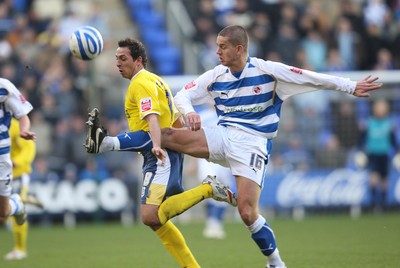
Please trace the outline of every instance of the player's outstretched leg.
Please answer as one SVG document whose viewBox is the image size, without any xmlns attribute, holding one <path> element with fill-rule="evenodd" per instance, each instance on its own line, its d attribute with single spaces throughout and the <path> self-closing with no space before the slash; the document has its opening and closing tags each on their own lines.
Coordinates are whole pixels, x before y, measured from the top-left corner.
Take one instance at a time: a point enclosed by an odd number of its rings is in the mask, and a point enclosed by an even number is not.
<svg viewBox="0 0 400 268">
<path fill-rule="evenodd" d="M 235 207 L 237 206 L 237 200 L 234 192 L 227 186 L 217 180 L 215 176 L 208 175 L 203 181 L 202 183 L 211 185 L 211 186 L 213 190 L 213 199 L 217 200 L 218 201 L 223 201 Z"/>
<path fill-rule="evenodd" d="M 84 146 L 86 149 L 88 153 L 92 153 L 95 154 L 99 153 L 99 149 L 102 142 L 104 138 L 107 134 L 106 133 L 106 129 L 100 126 L 99 111 L 96 107 L 90 113 L 88 113 L 88 121 L 86 122 L 87 128 L 87 135 Z"/>
</svg>

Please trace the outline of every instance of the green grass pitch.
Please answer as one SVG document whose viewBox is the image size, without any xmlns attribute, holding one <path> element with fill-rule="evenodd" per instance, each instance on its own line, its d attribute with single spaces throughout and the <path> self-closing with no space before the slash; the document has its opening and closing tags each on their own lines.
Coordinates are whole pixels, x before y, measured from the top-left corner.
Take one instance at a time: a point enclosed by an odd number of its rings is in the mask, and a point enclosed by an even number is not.
<svg viewBox="0 0 400 268">
<path fill-rule="evenodd" d="M 343 268 L 369 268 L 400 267 L 400 216 L 398 212 L 392 214 L 363 216 L 359 219 L 353 220 L 346 216 L 333 216 L 309 217 L 299 223 L 290 219 L 276 219 L 270 222 L 275 232 L 281 254 L 289 268 Z M 110 224 L 79 224 L 75 230 L 67 230 L 60 226 L 50 228 L 32 227 L 29 236 L 29 257 L 21 261 L 8 261 L 0 260 L 0 268 L 129 268 L 159 268 L 178 267 L 163 247 L 154 233 L 141 224 L 126 228 L 116 223 Z M 195 256 L 203 268 L 248 268 L 265 267 L 265 259 L 259 251 L 245 227 L 240 223 L 225 223 L 228 236 L 226 240 L 208 240 L 202 237 L 203 223 L 194 224 L 178 224 Z M 11 233 L 4 228 L 0 232 L 0 251 L 1 257 L 10 250 L 12 245 Z"/>
</svg>

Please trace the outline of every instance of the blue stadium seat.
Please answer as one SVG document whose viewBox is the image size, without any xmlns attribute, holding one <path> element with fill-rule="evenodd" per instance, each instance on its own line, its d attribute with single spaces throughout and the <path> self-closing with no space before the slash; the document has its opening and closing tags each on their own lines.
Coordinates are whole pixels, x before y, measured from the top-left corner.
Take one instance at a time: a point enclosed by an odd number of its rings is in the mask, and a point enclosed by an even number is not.
<svg viewBox="0 0 400 268">
<path fill-rule="evenodd" d="M 175 75 L 180 73 L 181 71 L 181 65 L 173 62 L 159 62 L 157 66 L 157 73 L 160 75 Z"/>
<path fill-rule="evenodd" d="M 169 35 L 165 30 L 159 29 L 154 29 L 150 27 L 149 27 L 145 29 L 141 29 L 141 37 L 144 43 L 148 46 L 150 50 L 154 49 L 154 47 L 163 47 L 169 45 L 171 40 Z"/>
<path fill-rule="evenodd" d="M 125 0 L 130 10 L 131 16 L 138 26 L 142 42 L 146 45 L 149 56 L 156 70 L 159 75 L 169 75 L 181 73 L 181 53 L 177 48 L 172 45 L 170 36 L 165 27 L 165 19 L 163 14 L 153 8 L 153 0 Z"/>
<path fill-rule="evenodd" d="M 176 47 L 170 46 L 165 46 L 150 50 L 149 53 L 151 59 L 154 63 L 159 74 L 162 75 L 166 75 L 179 74 L 181 71 L 181 56 L 180 52 Z"/>
<path fill-rule="evenodd" d="M 152 4 L 153 4 L 151 0 L 126 0 L 126 2 L 128 6 L 130 9 L 131 10 L 141 9 L 145 9 L 150 10 L 152 8 Z"/>
<path fill-rule="evenodd" d="M 144 11 L 142 10 L 135 10 L 135 9 L 131 11 L 134 18 L 136 22 L 139 26 L 139 28 L 144 27 L 154 27 L 163 28 L 165 24 L 164 18 L 163 15 L 158 12 L 159 11 L 149 10 Z"/>
</svg>

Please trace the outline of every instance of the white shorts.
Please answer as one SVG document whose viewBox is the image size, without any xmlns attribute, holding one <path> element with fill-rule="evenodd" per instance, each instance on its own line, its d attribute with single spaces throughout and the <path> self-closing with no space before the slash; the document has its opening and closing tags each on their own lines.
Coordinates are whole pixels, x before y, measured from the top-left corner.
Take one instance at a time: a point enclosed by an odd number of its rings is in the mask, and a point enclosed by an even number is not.
<svg viewBox="0 0 400 268">
<path fill-rule="evenodd" d="M 272 144 L 271 140 L 266 138 L 260 137 L 247 133 L 240 129 L 233 127 L 216 126 L 211 128 L 204 127 L 204 130 L 210 154 L 208 161 L 229 167 L 234 176 L 242 176 L 256 182 L 261 187 L 263 187 L 266 167 Z"/>
<path fill-rule="evenodd" d="M 11 194 L 12 186 L 11 181 L 12 183 L 12 164 L 10 154 L 8 153 L 9 154 L 4 154 L 0 155 L 0 196 L 10 196 Z"/>
</svg>

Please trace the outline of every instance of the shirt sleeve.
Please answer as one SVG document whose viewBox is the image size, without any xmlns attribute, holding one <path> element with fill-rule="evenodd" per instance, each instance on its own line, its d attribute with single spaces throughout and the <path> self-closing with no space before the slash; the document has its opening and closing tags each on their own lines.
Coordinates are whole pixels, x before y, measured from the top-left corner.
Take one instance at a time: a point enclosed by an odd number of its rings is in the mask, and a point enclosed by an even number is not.
<svg viewBox="0 0 400 268">
<path fill-rule="evenodd" d="M 18 119 L 25 115 L 29 114 L 33 109 L 32 105 L 25 98 L 17 88 L 11 84 L 10 83 L 8 90 L 9 90 L 9 94 L 6 100 L 5 99 L 5 103 L 9 110 L 12 111 L 14 117 Z"/>
<path fill-rule="evenodd" d="M 176 95 L 174 99 L 175 100 L 175 104 L 178 110 L 184 115 L 185 115 L 191 112 L 196 112 L 192 105 L 198 105 L 209 102 L 213 98 L 208 91 L 208 87 L 211 83 L 213 74 L 213 70 L 210 70 L 200 76 L 196 79 L 185 85 Z"/>
<path fill-rule="evenodd" d="M 276 90 L 279 97 L 284 100 L 291 96 L 297 95 L 297 94 L 310 92 L 322 89 L 338 90 L 349 94 L 353 94 L 356 86 L 356 82 L 346 78 L 331 75 L 323 74 L 307 70 L 300 69 L 295 67 L 276 62 L 265 62 L 266 65 L 270 65 L 268 69 L 272 69 L 272 75 L 276 78 L 278 82 Z"/>
</svg>

